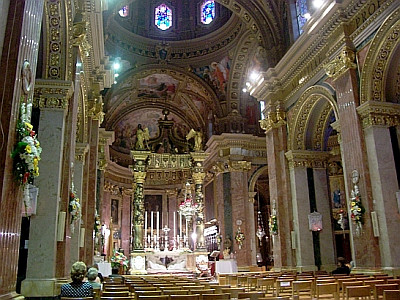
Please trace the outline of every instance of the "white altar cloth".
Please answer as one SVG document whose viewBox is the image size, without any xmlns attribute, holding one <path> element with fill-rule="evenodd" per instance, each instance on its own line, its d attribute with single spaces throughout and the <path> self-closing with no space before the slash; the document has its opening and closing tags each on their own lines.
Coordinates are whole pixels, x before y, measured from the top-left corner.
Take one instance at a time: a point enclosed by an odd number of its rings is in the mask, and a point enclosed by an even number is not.
<svg viewBox="0 0 400 300">
<path fill-rule="evenodd" d="M 99 262 L 98 265 L 98 269 L 100 273 L 101 273 L 103 277 L 108 277 L 112 272 L 111 263 L 105 262 Z"/>
<path fill-rule="evenodd" d="M 224 274 L 225 273 L 234 273 L 238 272 L 237 263 L 235 259 L 224 259 L 215 262 L 216 264 L 216 273 Z"/>
</svg>

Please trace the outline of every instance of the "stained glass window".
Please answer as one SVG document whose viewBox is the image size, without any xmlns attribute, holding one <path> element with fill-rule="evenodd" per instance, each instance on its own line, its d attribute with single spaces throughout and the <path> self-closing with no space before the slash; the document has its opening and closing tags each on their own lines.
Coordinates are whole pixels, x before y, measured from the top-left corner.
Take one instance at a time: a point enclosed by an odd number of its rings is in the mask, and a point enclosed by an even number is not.
<svg viewBox="0 0 400 300">
<path fill-rule="evenodd" d="M 208 0 L 204 2 L 201 7 L 201 22 L 204 24 L 210 24 L 213 20 L 215 17 L 215 5 L 214 1 Z"/>
<path fill-rule="evenodd" d="M 296 0 L 296 7 L 297 21 L 300 35 L 303 31 L 303 29 L 302 29 L 307 20 L 307 18 L 305 17 L 308 12 L 307 4 L 307 0 Z"/>
<path fill-rule="evenodd" d="M 164 30 L 165 30 L 169 29 L 172 25 L 172 11 L 166 4 L 162 4 L 155 8 L 155 24 L 159 29 Z"/>
<path fill-rule="evenodd" d="M 121 9 L 119 11 L 119 15 L 122 17 L 127 17 L 129 12 L 129 6 L 127 6 L 129 5 L 125 6 Z"/>
</svg>

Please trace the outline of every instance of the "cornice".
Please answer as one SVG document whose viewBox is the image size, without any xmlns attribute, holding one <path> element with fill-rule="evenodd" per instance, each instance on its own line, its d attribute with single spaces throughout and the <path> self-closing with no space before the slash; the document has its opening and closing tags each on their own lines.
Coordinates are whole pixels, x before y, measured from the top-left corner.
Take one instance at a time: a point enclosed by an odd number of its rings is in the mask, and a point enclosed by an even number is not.
<svg viewBox="0 0 400 300">
<path fill-rule="evenodd" d="M 66 109 L 68 106 L 68 104 L 74 90 L 72 81 L 55 80 L 47 79 L 36 79 L 35 84 L 33 106 L 41 108 L 51 108 Z"/>
<path fill-rule="evenodd" d="M 364 129 L 373 126 L 382 126 L 386 127 L 399 126 L 400 124 L 400 104 L 394 103 L 383 102 L 375 101 L 368 101 L 357 107 L 357 111 L 359 114 L 361 119 L 362 125 Z"/>
<path fill-rule="evenodd" d="M 323 70 L 323 66 L 331 60 L 331 56 L 335 56 L 346 43 L 345 32 L 352 36 L 357 31 L 360 35 L 360 30 L 367 30 L 377 17 L 376 15 L 383 14 L 387 16 L 390 12 L 384 10 L 396 0 L 380 1 L 381 7 L 375 10 L 373 17 L 366 19 L 362 19 L 356 28 L 347 26 L 349 23 L 353 22 L 368 9 L 368 2 L 361 0 L 348 0 L 341 3 L 336 3 L 329 14 L 323 16 L 324 22 L 318 21 L 322 24 L 320 28 L 314 27 L 310 33 L 311 26 L 306 24 L 305 31 L 293 45 L 280 61 L 276 67 L 263 74 L 264 78 L 264 82 L 252 92 L 254 97 L 270 101 L 283 100 L 287 103 L 290 98 L 307 85 L 314 84 L 309 81 Z"/>
</svg>

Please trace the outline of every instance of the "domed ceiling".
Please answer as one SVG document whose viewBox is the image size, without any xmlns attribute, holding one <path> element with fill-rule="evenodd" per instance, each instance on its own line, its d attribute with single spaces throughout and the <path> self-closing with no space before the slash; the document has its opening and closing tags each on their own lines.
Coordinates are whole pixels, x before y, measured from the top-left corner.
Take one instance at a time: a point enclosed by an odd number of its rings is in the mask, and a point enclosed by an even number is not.
<svg viewBox="0 0 400 300">
<path fill-rule="evenodd" d="M 174 131 L 180 138 L 184 138 L 191 128 L 202 130 L 205 142 L 214 134 L 220 134 L 224 132 L 263 135 L 257 121 L 260 119 L 260 107 L 258 102 L 247 93 L 242 92 L 250 70 L 263 71 L 277 60 L 277 55 L 283 55 L 281 40 L 276 33 L 277 23 L 269 5 L 260 5 L 259 1 L 213 1 L 205 0 L 135 1 L 122 1 L 114 0 L 104 13 L 105 49 L 111 60 L 121 65 L 113 87 L 105 93 L 105 119 L 103 125 L 106 129 L 114 131 L 116 140 L 112 148 L 112 155 L 119 164 L 127 166 L 129 158 L 129 150 L 132 150 L 138 124 L 142 124 L 149 129 L 151 137 L 157 134 L 159 118 L 163 118 L 163 108 L 169 111 L 168 119 L 175 121 Z M 205 4 L 211 4 L 213 9 L 212 17 L 204 23 L 201 14 Z M 278 8 L 283 3 L 273 0 Z M 164 18 L 160 22 L 156 22 L 160 15 Z M 172 19 L 164 19 L 167 15 L 172 15 Z M 163 12 L 157 11 L 158 7 L 163 7 Z"/>
</svg>

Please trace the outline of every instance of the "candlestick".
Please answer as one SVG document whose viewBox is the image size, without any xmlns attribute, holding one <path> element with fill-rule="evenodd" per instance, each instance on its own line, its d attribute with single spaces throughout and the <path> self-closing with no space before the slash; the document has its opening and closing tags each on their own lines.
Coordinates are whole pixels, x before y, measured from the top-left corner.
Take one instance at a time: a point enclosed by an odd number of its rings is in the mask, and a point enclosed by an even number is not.
<svg viewBox="0 0 400 300">
<path fill-rule="evenodd" d="M 147 224 L 147 211 L 145 211 L 144 214 L 145 214 L 144 229 L 145 234 L 144 235 L 146 238 L 147 234 L 147 227 L 148 229 Z"/>
<path fill-rule="evenodd" d="M 182 215 L 180 211 L 179 214 L 179 236 L 182 237 Z"/>
<path fill-rule="evenodd" d="M 174 210 L 173 215 L 173 235 L 175 238 L 176 234 L 176 213 Z"/>
</svg>

